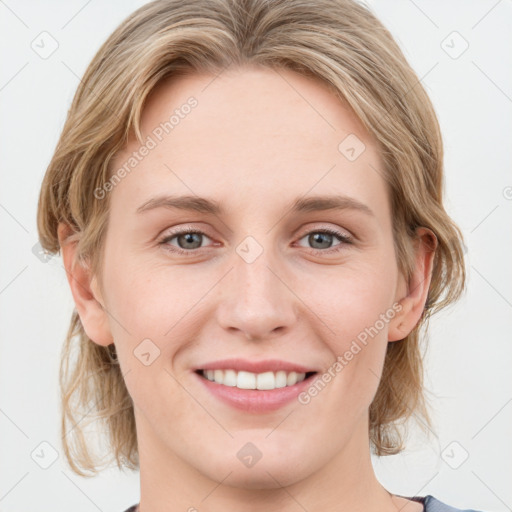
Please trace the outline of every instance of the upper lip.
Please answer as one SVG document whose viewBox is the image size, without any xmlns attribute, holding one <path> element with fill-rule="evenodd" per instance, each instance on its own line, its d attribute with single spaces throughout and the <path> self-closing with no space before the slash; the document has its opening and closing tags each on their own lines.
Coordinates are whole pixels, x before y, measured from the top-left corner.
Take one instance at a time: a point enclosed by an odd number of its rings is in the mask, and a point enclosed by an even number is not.
<svg viewBox="0 0 512 512">
<path fill-rule="evenodd" d="M 317 370 L 307 367 L 303 365 L 289 362 L 284 360 L 270 359 L 258 361 L 237 358 L 233 359 L 224 359 L 207 363 L 196 369 L 199 370 L 232 369 L 236 371 L 245 371 L 253 373 L 262 373 L 270 371 L 276 372 L 281 370 L 288 372 L 294 371 L 300 373 L 316 372 Z"/>
</svg>

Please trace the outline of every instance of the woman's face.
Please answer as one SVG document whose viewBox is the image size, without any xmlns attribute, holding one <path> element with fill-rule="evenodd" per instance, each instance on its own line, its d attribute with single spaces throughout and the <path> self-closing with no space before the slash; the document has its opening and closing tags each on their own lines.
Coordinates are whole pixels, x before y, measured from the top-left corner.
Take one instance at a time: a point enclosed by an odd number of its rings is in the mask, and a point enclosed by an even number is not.
<svg viewBox="0 0 512 512">
<path fill-rule="evenodd" d="M 108 314 L 108 325 L 134 406 L 141 457 L 157 467 L 177 464 L 216 481 L 229 475 L 227 484 L 250 488 L 291 484 L 337 463 L 341 456 L 357 458 L 368 446 L 368 410 L 378 386 L 388 339 L 395 339 L 401 300 L 408 291 L 397 269 L 392 234 L 391 210 L 376 144 L 350 111 L 321 83 L 289 71 L 243 68 L 215 75 L 195 74 L 159 85 L 144 108 L 141 125 L 146 150 L 134 141 L 114 162 L 113 171 L 126 167 L 109 191 L 111 206 L 103 263 L 103 304 Z M 206 367 L 230 368 L 217 361 L 234 358 L 252 362 L 277 360 L 318 372 L 306 382 L 275 390 L 238 390 L 231 386 L 208 381 L 195 371 Z M 171 207 L 171 200 L 186 196 L 193 199 Z M 326 199 L 338 201 L 338 207 L 324 208 Z M 215 391 L 221 388 L 233 398 L 222 399 Z M 287 400 L 268 405 L 277 394 Z M 273 382 L 268 374 L 259 383 Z M 242 388 L 248 382 L 236 375 Z M 265 364 L 254 374 L 266 373 Z M 206 201 L 219 206 L 215 212 Z"/>
</svg>

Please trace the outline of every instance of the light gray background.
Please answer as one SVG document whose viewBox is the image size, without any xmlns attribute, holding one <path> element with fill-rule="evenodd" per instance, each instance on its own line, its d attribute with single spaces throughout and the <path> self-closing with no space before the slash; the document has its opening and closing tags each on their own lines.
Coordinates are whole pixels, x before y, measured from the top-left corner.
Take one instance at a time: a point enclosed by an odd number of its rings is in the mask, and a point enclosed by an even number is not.
<svg viewBox="0 0 512 512">
<path fill-rule="evenodd" d="M 456 507 L 501 512 L 512 508 L 512 440 L 511 332 L 512 324 L 512 176 L 511 172 L 512 112 L 512 6 L 510 1 L 448 1 L 376 0 L 369 4 L 397 39 L 431 97 L 439 117 L 445 143 L 447 209 L 465 232 L 469 275 L 468 294 L 457 305 L 432 320 L 426 372 L 436 430 L 427 441 L 412 431 L 410 448 L 402 455 L 375 460 L 376 473 L 389 491 L 408 496 L 431 494 Z M 37 2 L 0 0 L 1 65 L 0 76 L 1 140 L 0 235 L 0 511 L 31 510 L 121 511 L 139 500 L 138 473 L 124 474 L 112 469 L 93 479 L 77 478 L 64 463 L 59 437 L 58 358 L 73 306 L 60 256 L 44 263 L 31 252 L 37 241 L 35 217 L 40 183 L 54 149 L 79 79 L 96 51 L 122 20 L 145 1 L 57 1 Z M 42 46 L 40 34 L 45 30 L 59 43 L 56 51 L 44 60 L 31 47 L 32 41 Z M 47 470 L 38 465 L 50 462 L 52 450 L 41 442 L 51 443 L 59 457 Z M 459 57 L 466 40 L 469 47 Z"/>
</svg>

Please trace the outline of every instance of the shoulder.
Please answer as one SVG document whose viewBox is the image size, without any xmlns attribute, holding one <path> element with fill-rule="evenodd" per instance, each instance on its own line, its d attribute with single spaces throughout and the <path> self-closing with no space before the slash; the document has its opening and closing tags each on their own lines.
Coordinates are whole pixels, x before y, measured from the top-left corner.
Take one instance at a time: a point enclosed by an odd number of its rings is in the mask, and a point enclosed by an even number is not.
<svg viewBox="0 0 512 512">
<path fill-rule="evenodd" d="M 424 507 L 424 512 L 483 512 L 478 510 L 472 509 L 462 509 L 456 508 L 445 503 L 439 500 L 431 495 L 426 495 L 422 500 Z"/>
<path fill-rule="evenodd" d="M 422 502 L 424 507 L 424 512 L 481 512 L 483 511 L 472 509 L 462 509 L 456 508 L 445 503 L 431 495 L 427 495 L 420 498 L 417 497 L 413 498 L 407 498 Z M 137 503 L 126 510 L 125 512 L 137 512 Z"/>
</svg>

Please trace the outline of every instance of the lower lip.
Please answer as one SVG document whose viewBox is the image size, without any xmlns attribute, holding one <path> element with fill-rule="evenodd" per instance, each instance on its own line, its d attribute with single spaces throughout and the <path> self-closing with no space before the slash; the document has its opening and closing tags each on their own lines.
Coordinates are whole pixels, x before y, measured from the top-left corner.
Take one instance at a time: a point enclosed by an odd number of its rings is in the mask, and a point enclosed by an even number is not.
<svg viewBox="0 0 512 512">
<path fill-rule="evenodd" d="M 211 393 L 223 402 L 235 408 L 246 412 L 261 413 L 274 411 L 284 406 L 297 398 L 299 394 L 312 384 L 317 374 L 312 375 L 306 379 L 291 386 L 269 390 L 246 390 L 235 387 L 226 386 L 209 380 L 205 377 L 194 372 L 195 375 Z"/>
</svg>

